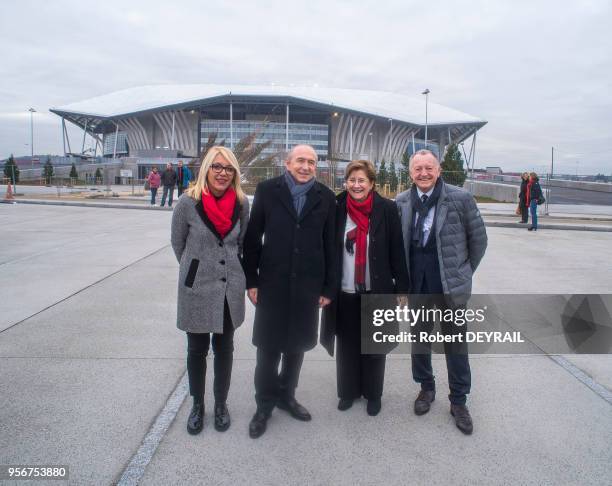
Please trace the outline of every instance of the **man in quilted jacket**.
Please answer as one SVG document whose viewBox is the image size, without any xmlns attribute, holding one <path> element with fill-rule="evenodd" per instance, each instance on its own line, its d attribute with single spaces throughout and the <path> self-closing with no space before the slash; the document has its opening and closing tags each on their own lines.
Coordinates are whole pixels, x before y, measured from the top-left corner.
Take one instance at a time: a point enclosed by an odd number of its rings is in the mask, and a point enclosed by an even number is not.
<svg viewBox="0 0 612 486">
<path fill-rule="evenodd" d="M 409 305 L 413 308 L 461 309 L 465 307 L 471 295 L 472 276 L 485 253 L 487 245 L 487 236 L 485 226 L 473 196 L 463 189 L 447 184 L 440 178 L 441 166 L 436 156 L 430 150 L 419 150 L 410 157 L 409 172 L 414 184 L 410 189 L 398 195 L 396 200 L 400 213 L 410 281 L 411 297 Z M 473 422 L 465 402 L 471 386 L 471 376 L 467 348 L 464 340 L 444 344 L 449 386 L 450 413 L 454 416 L 456 425 L 464 434 L 472 434 Z M 413 344 L 412 357 L 412 367 L 413 379 L 422 386 L 415 402 L 414 409 L 418 416 L 428 412 L 435 397 L 435 384 L 431 356 L 431 345 L 427 343 Z M 445 335 L 465 335 L 466 325 L 459 326 L 452 322 L 441 322 L 441 332 Z M 433 332 L 434 322 L 418 322 L 412 330 L 418 334 L 422 331 Z"/>
</svg>

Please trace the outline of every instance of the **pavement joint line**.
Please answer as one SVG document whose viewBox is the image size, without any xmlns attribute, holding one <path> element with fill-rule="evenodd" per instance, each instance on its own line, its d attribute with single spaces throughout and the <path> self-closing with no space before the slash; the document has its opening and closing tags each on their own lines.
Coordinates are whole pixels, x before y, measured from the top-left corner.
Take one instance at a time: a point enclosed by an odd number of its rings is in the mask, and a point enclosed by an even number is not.
<svg viewBox="0 0 612 486">
<path fill-rule="evenodd" d="M 62 299 L 54 303 L 15 323 L 4 329 L 0 330 L 0 334 L 26 321 L 67 300 L 92 287 L 113 276 L 138 263 L 171 246 L 168 244 L 136 260 L 92 283 L 84 287 Z"/>
<path fill-rule="evenodd" d="M 548 357 L 556 363 L 599 396 L 605 400 L 612 406 L 612 391 L 608 390 L 607 388 L 596 381 L 575 365 L 561 355 L 549 355 Z"/>
<path fill-rule="evenodd" d="M 168 399 L 164 407 L 155 420 L 141 444 L 122 473 L 116 486 L 134 486 L 138 485 L 144 474 L 147 467 L 154 455 L 160 443 L 176 416 L 188 393 L 188 382 L 187 373 L 186 371 Z"/>
<path fill-rule="evenodd" d="M 72 360 L 163 360 L 184 361 L 184 358 L 170 357 L 97 357 L 75 356 L 0 356 L 0 359 L 49 359 Z"/>
</svg>

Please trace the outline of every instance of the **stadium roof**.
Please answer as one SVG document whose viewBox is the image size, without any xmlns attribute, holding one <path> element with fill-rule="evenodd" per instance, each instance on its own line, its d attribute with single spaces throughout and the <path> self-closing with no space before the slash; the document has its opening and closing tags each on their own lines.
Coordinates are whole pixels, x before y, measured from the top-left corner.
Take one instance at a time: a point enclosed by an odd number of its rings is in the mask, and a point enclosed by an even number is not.
<svg viewBox="0 0 612 486">
<path fill-rule="evenodd" d="M 233 100 L 237 103 L 251 99 L 256 100 L 264 98 L 270 101 L 307 104 L 315 108 L 353 112 L 418 125 L 425 125 L 424 101 L 422 97 L 414 98 L 399 94 L 379 91 L 312 87 L 192 84 L 188 85 L 153 85 L 130 88 L 59 107 L 49 110 L 61 116 L 95 118 L 101 120 L 131 116 L 164 109 L 185 109 L 191 106 L 206 105 Z M 487 121 L 442 105 L 429 102 L 428 107 L 428 125 L 472 124 L 482 126 Z"/>
</svg>

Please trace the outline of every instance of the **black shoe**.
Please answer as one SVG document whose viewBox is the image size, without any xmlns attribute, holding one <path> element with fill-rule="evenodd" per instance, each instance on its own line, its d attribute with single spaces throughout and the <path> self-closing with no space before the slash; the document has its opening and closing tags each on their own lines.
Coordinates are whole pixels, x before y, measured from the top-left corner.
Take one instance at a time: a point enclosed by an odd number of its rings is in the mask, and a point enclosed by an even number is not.
<svg viewBox="0 0 612 486">
<path fill-rule="evenodd" d="M 367 405 L 367 411 L 368 415 L 373 416 L 377 416 L 381 409 L 381 399 L 375 399 L 373 400 L 368 400 Z"/>
<path fill-rule="evenodd" d="M 528 228 L 528 231 L 537 231 L 537 228 L 536 228 L 532 226 Z"/>
<path fill-rule="evenodd" d="M 435 390 L 421 390 L 418 395 L 414 403 L 414 411 L 416 415 L 422 415 L 427 413 L 430 409 L 430 405 L 435 399 Z"/>
<path fill-rule="evenodd" d="M 284 410 L 289 412 L 291 416 L 298 420 L 305 421 L 311 421 L 311 416 L 307 409 L 300 404 L 293 398 L 286 398 L 278 401 L 276 406 L 280 409 Z"/>
<path fill-rule="evenodd" d="M 188 416 L 187 429 L 188 433 L 192 435 L 196 435 L 200 433 L 203 428 L 204 406 L 203 401 L 194 401 L 189 417 Z"/>
<path fill-rule="evenodd" d="M 456 426 L 465 434 L 468 435 L 472 434 L 473 430 L 473 423 L 468 408 L 464 405 L 459 405 L 451 404 L 450 413 L 455 419 Z"/>
<path fill-rule="evenodd" d="M 254 414 L 249 425 L 249 434 L 251 438 L 257 438 L 264 434 L 266 430 L 267 422 L 270 415 L 264 412 L 258 411 Z"/>
<path fill-rule="evenodd" d="M 229 428 L 231 423 L 230 416 L 228 409 L 225 402 L 221 403 L 215 403 L 214 410 L 214 426 L 217 431 L 221 432 L 225 431 Z"/>
<path fill-rule="evenodd" d="M 353 404 L 354 400 L 352 399 L 345 399 L 341 398 L 338 403 L 338 410 L 343 411 L 345 411 L 351 408 Z"/>
</svg>

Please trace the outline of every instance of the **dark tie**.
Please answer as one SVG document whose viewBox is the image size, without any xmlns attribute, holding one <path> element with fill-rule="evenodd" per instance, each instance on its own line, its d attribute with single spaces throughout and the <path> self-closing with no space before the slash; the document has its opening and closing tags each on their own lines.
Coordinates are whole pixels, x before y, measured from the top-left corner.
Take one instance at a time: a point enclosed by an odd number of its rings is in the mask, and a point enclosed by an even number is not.
<svg viewBox="0 0 612 486">
<path fill-rule="evenodd" d="M 428 198 L 428 195 L 427 194 L 423 194 L 421 197 L 421 199 L 423 203 L 424 204 L 425 204 Z"/>
</svg>

